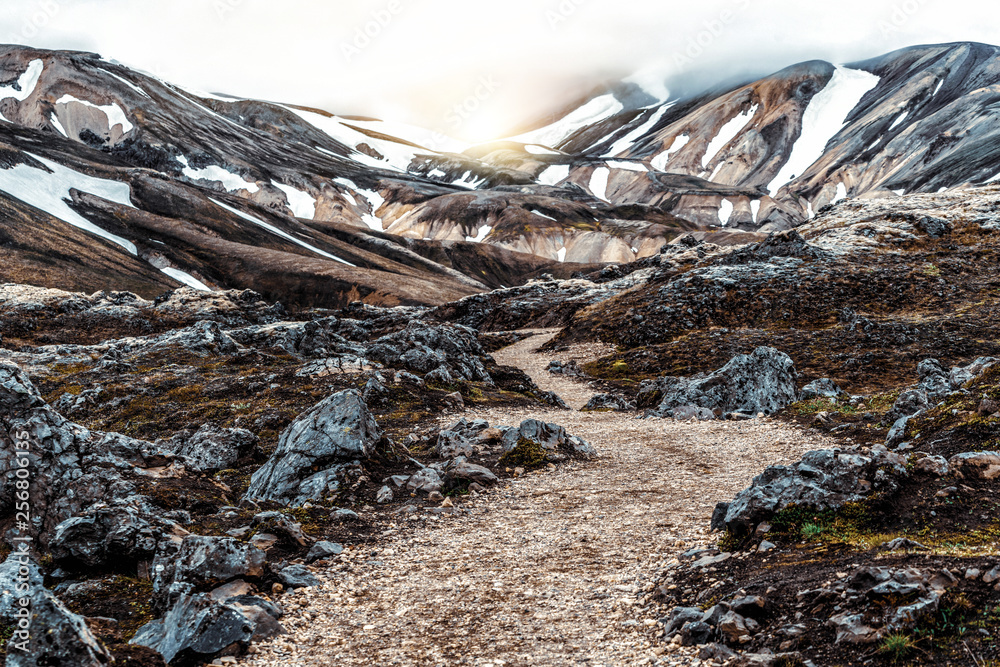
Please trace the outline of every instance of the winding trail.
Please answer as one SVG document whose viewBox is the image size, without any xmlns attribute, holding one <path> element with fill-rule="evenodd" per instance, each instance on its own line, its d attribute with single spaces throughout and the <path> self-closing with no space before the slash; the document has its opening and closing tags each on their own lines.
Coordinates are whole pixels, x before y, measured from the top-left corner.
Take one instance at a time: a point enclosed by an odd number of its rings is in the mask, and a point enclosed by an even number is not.
<svg viewBox="0 0 1000 667">
<path fill-rule="evenodd" d="M 706 540 L 708 520 L 716 502 L 733 496 L 767 465 L 798 459 L 805 451 L 826 445 L 818 436 L 772 421 L 694 423 L 636 419 L 633 415 L 541 409 L 471 409 L 463 416 L 487 419 L 492 424 L 516 424 L 529 417 L 555 422 L 594 444 L 602 455 L 593 462 L 573 462 L 512 480 L 483 494 L 461 498 L 452 514 L 423 512 L 387 519 L 379 546 L 346 552 L 336 564 L 317 572 L 324 585 L 282 597 L 289 634 L 256 648 L 244 661 L 248 665 L 428 665 L 520 666 L 525 665 L 688 665 L 693 657 L 686 649 L 666 648 L 656 639 L 657 625 L 636 600 L 656 574 L 679 550 Z M 494 354 L 498 362 L 522 367 L 543 388 L 556 391 L 577 408 L 595 392 L 584 382 L 547 373 L 544 368 L 550 358 L 588 360 L 607 352 L 594 345 L 578 346 L 556 354 L 532 354 L 555 332 L 547 331 Z"/>
</svg>

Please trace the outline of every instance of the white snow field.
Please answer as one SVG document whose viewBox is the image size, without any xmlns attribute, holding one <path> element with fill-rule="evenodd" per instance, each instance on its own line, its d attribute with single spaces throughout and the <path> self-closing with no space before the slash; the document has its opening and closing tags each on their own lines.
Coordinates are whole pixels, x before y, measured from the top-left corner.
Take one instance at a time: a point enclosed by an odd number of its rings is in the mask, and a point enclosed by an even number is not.
<svg viewBox="0 0 1000 667">
<path fill-rule="evenodd" d="M 209 198 L 213 203 L 245 220 L 261 227 L 274 234 L 292 242 L 321 256 L 353 267 L 355 266 L 347 261 L 304 242 L 260 219 L 239 210 L 213 198 Z"/>
<path fill-rule="evenodd" d="M 570 168 L 569 165 L 553 165 L 544 170 L 537 178 L 537 182 L 541 184 L 554 186 L 566 179 L 569 175 Z"/>
<path fill-rule="evenodd" d="M 734 205 L 729 199 L 723 199 L 718 213 L 720 221 L 723 227 L 727 226 L 734 210 Z"/>
<path fill-rule="evenodd" d="M 71 201 L 69 190 L 73 189 L 91 194 L 122 205 L 135 208 L 130 199 L 130 188 L 128 184 L 89 176 L 35 155 L 27 154 L 46 166 L 52 173 L 24 164 L 7 169 L 0 169 L 0 190 L 73 226 L 106 239 L 124 248 L 133 255 L 137 255 L 136 245 L 127 240 L 104 230 L 85 218 L 68 206 L 67 201 Z"/>
<path fill-rule="evenodd" d="M 294 217 L 313 220 L 315 218 L 316 200 L 313 196 L 306 192 L 290 186 L 271 180 L 273 186 L 284 192 L 288 201 L 288 206 Z"/>
<path fill-rule="evenodd" d="M 853 70 L 838 65 L 833 76 L 825 88 L 813 97 L 803 115 L 801 135 L 794 145 L 787 162 L 768 186 L 768 190 L 773 194 L 808 170 L 811 165 L 821 158 L 829 141 L 846 125 L 846 118 L 859 103 L 864 95 L 879 83 L 880 77 L 861 70 Z"/>
<path fill-rule="evenodd" d="M 677 135 L 669 148 L 655 156 L 651 161 L 652 168 L 657 171 L 664 171 L 670 159 L 685 146 L 690 142 L 690 134 L 686 134 Z"/>
<path fill-rule="evenodd" d="M 189 160 L 182 155 L 175 158 L 183 167 L 182 172 L 185 176 L 193 180 L 205 180 L 219 182 L 229 192 L 234 192 L 243 189 L 252 194 L 259 191 L 259 186 L 242 178 L 242 177 L 216 165 L 210 165 L 201 169 L 195 169 L 189 166 Z"/>
<path fill-rule="evenodd" d="M 469 242 L 482 243 L 486 238 L 492 231 L 493 227 L 486 225 L 482 225 L 478 231 L 477 236 L 466 236 L 466 241 Z"/>
<path fill-rule="evenodd" d="M 160 271 L 184 284 L 200 291 L 213 291 L 207 285 L 182 270 L 171 267 L 161 268 Z"/>
<path fill-rule="evenodd" d="M 18 77 L 17 84 L 19 90 L 15 88 L 13 84 L 4 86 L 0 86 L 0 100 L 13 98 L 20 102 L 25 100 L 32 94 L 43 71 L 44 67 L 43 61 L 38 59 L 30 61 L 25 72 Z"/>
<path fill-rule="evenodd" d="M 113 102 L 107 105 L 98 105 L 88 101 L 79 99 L 71 95 L 66 94 L 57 101 L 56 104 L 68 104 L 74 102 L 102 111 L 107 116 L 109 130 L 117 125 L 121 125 L 123 133 L 127 133 L 134 128 L 133 124 L 129 121 L 125 113 L 117 103 Z"/>
<path fill-rule="evenodd" d="M 610 169 L 606 167 L 600 167 L 593 172 L 589 187 L 592 194 L 596 197 L 607 202 L 607 192 L 608 182 L 610 175 Z"/>
<path fill-rule="evenodd" d="M 376 216 L 377 210 L 384 204 L 385 200 L 381 195 L 374 191 L 360 188 L 351 180 L 344 177 L 333 179 L 334 182 L 343 186 L 351 190 L 356 194 L 367 200 L 371 209 L 371 213 L 362 213 L 362 220 L 368 227 L 374 231 L 384 231 L 382 219 Z"/>
<path fill-rule="evenodd" d="M 706 152 L 702 159 L 702 164 L 703 168 L 707 169 L 712 160 L 717 156 L 719 152 L 742 132 L 753 120 L 760 105 L 753 105 L 750 109 L 737 115 L 726 123 L 708 145 Z"/>
<path fill-rule="evenodd" d="M 635 142 L 649 133 L 673 104 L 665 104 L 658 109 L 646 122 L 623 137 L 615 142 L 613 146 L 609 149 L 606 155 L 610 157 L 616 156 L 632 147 Z"/>
<path fill-rule="evenodd" d="M 557 146 L 570 137 L 573 133 L 586 126 L 600 122 L 622 111 L 624 107 L 611 93 L 596 97 L 559 120 L 545 127 L 510 138 L 511 141 L 515 141 L 552 147 Z"/>
</svg>

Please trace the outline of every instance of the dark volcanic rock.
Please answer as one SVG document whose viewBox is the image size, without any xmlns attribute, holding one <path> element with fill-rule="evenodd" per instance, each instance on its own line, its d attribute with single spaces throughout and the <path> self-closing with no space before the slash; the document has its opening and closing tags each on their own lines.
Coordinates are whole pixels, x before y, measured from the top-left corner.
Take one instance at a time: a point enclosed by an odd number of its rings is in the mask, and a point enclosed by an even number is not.
<svg viewBox="0 0 1000 667">
<path fill-rule="evenodd" d="M 711 410 L 720 409 L 725 413 L 738 412 L 755 415 L 761 412 L 769 414 L 796 401 L 798 396 L 794 364 L 788 356 L 772 348 L 759 347 L 751 355 L 738 355 L 722 368 L 712 373 L 686 378 L 668 376 L 642 383 L 637 399 L 638 407 L 655 407 L 647 415 L 657 417 L 668 416 L 673 408 L 690 405 Z"/>
<path fill-rule="evenodd" d="M 131 507 L 117 506 L 97 506 L 58 524 L 49 545 L 50 553 L 56 562 L 65 567 L 76 568 L 83 566 L 91 568 L 122 568 L 125 564 L 152 559 L 159 541 L 171 533 L 179 535 L 187 532 L 174 524 Z"/>
<path fill-rule="evenodd" d="M 466 380 L 493 383 L 482 359 L 487 355 L 482 348 L 475 331 L 464 326 L 448 324 L 431 324 L 418 320 L 410 322 L 405 329 L 378 339 L 368 347 L 365 354 L 369 358 L 390 367 L 401 368 L 423 375 L 445 369 L 452 377 Z"/>
<path fill-rule="evenodd" d="M 255 626 L 237 606 L 220 603 L 208 594 L 182 595 L 164 618 L 152 621 L 139 629 L 131 643 L 149 647 L 161 653 L 168 663 L 173 663 L 176 659 L 209 661 L 222 650 L 234 645 L 245 647 L 255 635 Z"/>
<path fill-rule="evenodd" d="M 635 403 L 629 401 L 624 398 L 610 394 L 598 394 L 591 398 L 585 406 L 580 411 L 585 412 L 606 411 L 627 412 L 637 409 Z"/>
<path fill-rule="evenodd" d="M 111 656 L 89 629 L 83 617 L 69 611 L 51 592 L 38 585 L 31 594 L 31 629 L 23 645 L 19 643 L 22 639 L 16 631 L 8 644 L 6 666 L 11 667 L 36 667 L 40 665 L 63 665 L 77 667 L 102 667 L 112 664 Z"/>
<path fill-rule="evenodd" d="M 583 458 L 591 458 L 597 455 L 596 450 L 584 440 L 576 436 L 569 435 L 562 426 L 532 419 L 524 421 L 518 428 L 508 428 L 503 437 L 502 446 L 504 452 L 510 452 L 521 446 L 536 446 L 545 451 L 547 459 L 554 462 L 562 461 L 572 456 Z"/>
<path fill-rule="evenodd" d="M 381 436 L 379 428 L 358 392 L 354 390 L 346 390 L 333 395 L 301 415 L 281 434 L 276 451 L 265 465 L 253 474 L 246 498 L 253 500 L 272 500 L 287 504 L 301 504 L 309 500 L 317 500 L 339 487 L 339 464 L 369 457 Z"/>
<path fill-rule="evenodd" d="M 220 428 L 211 424 L 206 424 L 193 434 L 189 431 L 179 433 L 168 440 L 157 441 L 154 448 L 147 455 L 175 456 L 183 458 L 187 469 L 195 471 L 214 471 L 232 468 L 240 460 L 251 455 L 260 443 L 258 437 L 246 429 L 232 428 Z"/>
</svg>

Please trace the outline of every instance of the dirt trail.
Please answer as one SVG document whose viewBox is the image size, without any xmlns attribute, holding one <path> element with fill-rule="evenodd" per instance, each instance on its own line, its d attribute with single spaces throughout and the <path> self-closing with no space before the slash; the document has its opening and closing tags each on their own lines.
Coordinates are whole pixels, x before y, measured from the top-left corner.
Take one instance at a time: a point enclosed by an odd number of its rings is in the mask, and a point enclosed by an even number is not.
<svg viewBox="0 0 1000 667">
<path fill-rule="evenodd" d="M 513 480 L 480 496 L 461 498 L 452 514 L 419 513 L 398 518 L 386 528 L 378 548 L 352 551 L 319 575 L 325 585 L 282 598 L 289 634 L 259 648 L 245 660 L 252 665 L 472 665 L 480 667 L 534 665 L 688 665 L 693 659 L 688 649 L 665 649 L 655 639 L 657 624 L 635 601 L 653 575 L 681 549 L 707 539 L 706 527 L 716 501 L 731 498 L 768 464 L 795 460 L 805 451 L 827 445 L 817 436 L 772 421 L 692 423 L 635 419 L 633 415 L 538 409 L 502 410 L 468 410 L 466 418 L 485 418 L 492 424 L 516 424 L 529 417 L 555 422 L 594 444 L 602 455 L 594 462 L 575 462 Z M 583 346 L 555 354 L 531 354 L 547 338 L 538 335 L 493 355 L 502 363 L 517 364 L 544 388 L 556 391 L 575 406 L 594 393 L 586 384 L 544 372 L 549 359 L 588 358 L 596 351 Z"/>
</svg>

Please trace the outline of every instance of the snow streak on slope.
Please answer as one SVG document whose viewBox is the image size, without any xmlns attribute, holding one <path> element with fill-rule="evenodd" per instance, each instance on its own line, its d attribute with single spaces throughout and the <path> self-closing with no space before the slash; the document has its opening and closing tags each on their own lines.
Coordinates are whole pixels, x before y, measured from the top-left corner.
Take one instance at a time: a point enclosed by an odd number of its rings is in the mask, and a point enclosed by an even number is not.
<svg viewBox="0 0 1000 667">
<path fill-rule="evenodd" d="M 541 184 L 554 186 L 569 177 L 570 165 L 554 165 L 544 170 L 537 178 L 537 182 Z"/>
<path fill-rule="evenodd" d="M 622 111 L 625 107 L 611 94 L 606 94 L 590 101 L 551 125 L 509 139 L 525 143 L 534 143 L 552 147 L 556 147 L 566 140 L 575 132 L 584 127 L 598 123 Z"/>
<path fill-rule="evenodd" d="M 690 135 L 686 134 L 682 134 L 675 137 L 670 147 L 657 155 L 651 161 L 651 165 L 654 170 L 660 171 L 664 171 L 670 159 L 685 146 L 690 142 Z"/>
<path fill-rule="evenodd" d="M 610 169 L 604 167 L 600 167 L 594 171 L 589 186 L 592 194 L 596 197 L 607 202 L 607 189 L 610 173 Z"/>
<path fill-rule="evenodd" d="M 864 95 L 878 84 L 880 77 L 861 70 L 853 70 L 837 66 L 833 76 L 825 88 L 813 97 L 803 115 L 801 135 L 794 145 L 787 162 L 768 186 L 772 195 L 784 186 L 807 171 L 811 165 L 821 158 L 829 141 L 846 125 L 846 118 L 859 103 Z"/>
<path fill-rule="evenodd" d="M 182 173 L 193 180 L 205 180 L 219 182 L 225 187 L 228 192 L 233 192 L 244 189 L 252 194 L 259 191 L 259 187 L 254 183 L 249 182 L 241 177 L 218 166 L 213 165 L 197 170 L 190 167 L 187 159 L 184 155 L 174 158 L 183 165 Z"/>
<path fill-rule="evenodd" d="M 338 257 L 317 248 L 300 240 L 264 221 L 239 210 L 213 198 L 209 198 L 213 203 L 245 220 L 261 227 L 276 235 L 281 237 L 326 258 L 354 267 L 354 265 Z"/>
<path fill-rule="evenodd" d="M 315 217 L 316 199 L 306 192 L 297 189 L 291 186 L 279 183 L 272 180 L 272 185 L 284 192 L 288 201 L 288 205 L 294 217 L 313 220 Z"/>
<path fill-rule="evenodd" d="M 7 169 L 0 169 L 0 190 L 73 226 L 101 237 L 123 247 L 133 255 L 137 255 L 136 246 L 127 240 L 104 230 L 83 217 L 68 205 L 66 201 L 71 201 L 70 189 L 91 194 L 116 203 L 135 208 L 131 202 L 129 184 L 92 177 L 35 155 L 26 154 L 45 165 L 52 173 L 24 164 Z"/>
<path fill-rule="evenodd" d="M 734 210 L 734 205 L 729 199 L 724 199 L 722 202 L 718 213 L 720 221 L 723 227 L 727 226 Z"/>
<path fill-rule="evenodd" d="M 707 169 L 710 163 L 722 149 L 740 134 L 743 130 L 753 119 L 758 109 L 758 105 L 753 105 L 748 111 L 742 112 L 726 123 L 715 137 L 709 144 L 705 154 L 702 159 L 702 164 L 703 168 Z"/>
<path fill-rule="evenodd" d="M 486 225 L 482 225 L 479 229 L 477 236 L 466 236 L 466 241 L 469 242 L 482 243 L 486 238 L 492 231 L 493 227 Z"/>
<path fill-rule="evenodd" d="M 132 130 L 134 126 L 128 119 L 124 111 L 114 102 L 108 105 L 98 105 L 88 101 L 78 99 L 67 93 L 55 103 L 58 104 L 66 104 L 74 102 L 102 111 L 108 119 L 109 129 L 121 124 L 123 134 Z"/>
<path fill-rule="evenodd" d="M 652 115 L 648 121 L 619 140 L 608 150 L 607 155 L 608 157 L 616 156 L 630 148 L 634 142 L 648 134 L 673 104 L 667 104 L 662 106 Z"/>
<path fill-rule="evenodd" d="M 411 146 L 385 140 L 373 138 L 351 127 L 338 117 L 328 117 L 318 113 L 299 109 L 294 107 L 284 107 L 337 141 L 355 150 L 350 159 L 371 167 L 383 169 L 389 168 L 406 173 L 418 150 Z M 385 160 L 380 160 L 358 150 L 360 144 L 366 144 L 383 156 Z M 350 123 L 359 127 L 362 123 Z"/>
<path fill-rule="evenodd" d="M 453 138 L 439 132 L 402 123 L 380 120 L 355 120 L 343 118 L 340 123 L 354 127 L 372 131 L 409 142 L 433 151 L 460 153 L 468 149 L 470 144 Z"/>
<path fill-rule="evenodd" d="M 382 220 L 376 214 L 379 208 L 384 204 L 385 200 L 381 195 L 374 191 L 360 188 L 352 181 L 346 178 L 341 177 L 334 179 L 334 182 L 346 187 L 367 200 L 371 209 L 371 213 L 363 213 L 362 218 L 366 225 L 374 231 L 384 232 Z"/>
<path fill-rule="evenodd" d="M 35 59 L 30 62 L 25 72 L 21 74 L 17 81 L 17 89 L 15 89 L 14 84 L 0 86 L 0 101 L 9 98 L 13 98 L 20 102 L 23 101 L 32 94 L 44 68 L 43 61 Z"/>
<path fill-rule="evenodd" d="M 213 291 L 209 287 L 189 274 L 181 270 L 170 267 L 165 268 L 161 268 L 160 271 L 180 282 L 200 291 Z"/>
</svg>

